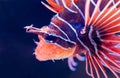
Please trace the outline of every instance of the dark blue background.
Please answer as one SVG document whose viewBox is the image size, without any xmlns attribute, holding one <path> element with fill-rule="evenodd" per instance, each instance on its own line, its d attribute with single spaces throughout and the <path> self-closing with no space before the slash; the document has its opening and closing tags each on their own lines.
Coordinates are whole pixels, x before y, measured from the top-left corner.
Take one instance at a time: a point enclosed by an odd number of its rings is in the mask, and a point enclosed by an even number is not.
<svg viewBox="0 0 120 78">
<path fill-rule="evenodd" d="M 55 63 L 51 61 L 41 62 L 35 59 L 35 56 L 31 54 L 33 53 L 36 46 L 33 41 L 33 39 L 37 40 L 37 35 L 31 34 L 26 33 L 24 27 L 24 26 L 33 24 L 37 27 L 40 27 L 44 25 L 48 25 L 52 16 L 55 14 L 53 13 L 44 7 L 40 2 L 40 0 L 0 0 L 0 78 L 83 78 L 87 77 L 88 78 L 85 71 L 85 63 L 83 62 L 80 63 L 79 68 L 76 72 L 74 72 L 70 71 L 67 64 L 67 60 L 65 60 L 55 61 Z"/>
</svg>

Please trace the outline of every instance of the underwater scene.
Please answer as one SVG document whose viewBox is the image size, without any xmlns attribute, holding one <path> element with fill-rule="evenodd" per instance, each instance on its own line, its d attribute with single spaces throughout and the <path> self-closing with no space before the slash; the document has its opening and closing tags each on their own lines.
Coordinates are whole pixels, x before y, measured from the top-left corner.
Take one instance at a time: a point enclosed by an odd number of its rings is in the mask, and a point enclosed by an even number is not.
<svg viewBox="0 0 120 78">
<path fill-rule="evenodd" d="M 120 0 L 0 0 L 0 78 L 120 78 L 120 34 L 119 36 L 120 30 Z"/>
</svg>

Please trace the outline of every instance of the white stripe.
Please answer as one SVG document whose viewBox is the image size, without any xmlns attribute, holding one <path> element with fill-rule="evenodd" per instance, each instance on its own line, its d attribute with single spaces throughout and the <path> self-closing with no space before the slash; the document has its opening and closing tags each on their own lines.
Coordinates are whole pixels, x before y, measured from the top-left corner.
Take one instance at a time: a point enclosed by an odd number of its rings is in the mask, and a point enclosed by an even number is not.
<svg viewBox="0 0 120 78">
<path fill-rule="evenodd" d="M 60 38 L 65 41 L 75 44 L 76 44 L 76 43 L 70 40 L 68 40 L 64 38 L 53 33 L 43 32 L 41 33 L 43 33 L 54 36 Z"/>
<path fill-rule="evenodd" d="M 115 53 L 111 52 L 109 52 L 109 54 L 116 57 L 120 57 L 120 53 L 119 55 Z"/>
<path fill-rule="evenodd" d="M 113 64 L 120 70 L 120 66 L 115 62 L 108 57 L 108 56 L 101 52 L 101 54 L 107 58 L 107 60 Z"/>
<path fill-rule="evenodd" d="M 107 15 L 111 13 L 116 7 L 117 6 L 120 4 L 120 1 L 119 1 L 109 9 L 110 10 L 106 12 L 104 16 L 103 14 L 103 17 L 99 18 L 101 19 L 96 22 L 99 22 L 104 19 Z"/>
<path fill-rule="evenodd" d="M 101 41 L 106 42 L 119 42 L 120 44 L 120 40 L 110 40 L 106 39 L 108 40 L 104 39 L 101 39 Z"/>
<path fill-rule="evenodd" d="M 90 76 L 92 76 L 90 72 L 89 71 L 89 65 L 88 67 L 89 63 L 89 59 L 87 57 L 88 57 L 86 53 L 86 67 L 85 70 L 86 68 L 86 73 Z"/>
<path fill-rule="evenodd" d="M 116 72 L 111 68 L 113 67 L 109 67 L 111 66 L 107 63 L 105 61 L 101 56 L 97 54 L 98 57 L 105 65 L 115 76 L 116 78 L 120 78 L 119 77 Z"/>
<path fill-rule="evenodd" d="M 49 33 L 46 31 L 45 31 L 42 29 L 37 28 L 33 27 L 33 25 L 29 26 L 24 27 L 26 28 L 26 32 L 33 33 L 37 33 L 38 34 L 43 33 L 54 36 L 58 37 L 66 41 L 71 43 L 76 44 L 76 43 L 70 40 L 66 39 L 61 36 L 57 35 L 54 33 Z M 47 28 L 49 27 L 47 26 L 46 26 Z"/>
<path fill-rule="evenodd" d="M 111 35 L 117 33 L 119 33 L 120 31 L 119 29 L 118 31 L 116 31 L 109 33 L 101 34 L 101 36 Z"/>
<path fill-rule="evenodd" d="M 78 35 L 76 31 L 72 26 L 71 24 L 70 24 L 66 21 L 60 17 L 59 17 L 57 13 L 56 17 L 58 17 L 58 19 L 59 19 L 65 23 L 68 24 L 68 25 L 74 32 L 75 33 L 78 40 L 83 46 L 84 47 L 88 50 L 89 53 L 91 53 L 89 49 L 78 37 Z"/>
<path fill-rule="evenodd" d="M 90 55 L 91 53 L 91 52 L 87 46 L 78 38 L 78 40 L 81 44 L 89 53 Z"/>
<path fill-rule="evenodd" d="M 86 0 L 85 7 L 85 30 L 88 22 L 89 13 L 90 9 L 90 0 Z"/>
<path fill-rule="evenodd" d="M 58 18 L 59 19 L 68 25 L 74 32 L 75 33 L 78 40 L 83 46 L 84 47 L 88 50 L 89 54 L 91 53 L 89 49 L 78 37 L 78 35 L 76 31 L 72 26 L 71 24 L 70 24 L 66 21 L 65 20 L 58 16 L 58 14 L 56 15 Z"/>
<path fill-rule="evenodd" d="M 115 5 L 115 0 L 113 0 L 113 5 Z M 116 8 L 117 8 L 117 7 L 116 6 Z"/>
<path fill-rule="evenodd" d="M 23 27 L 27 30 L 25 31 L 29 33 L 33 33 L 37 34 L 40 30 L 39 28 L 33 27 L 33 24 L 32 24 L 29 26 Z"/>
<path fill-rule="evenodd" d="M 76 43 L 72 41 L 66 39 L 62 37 L 57 35 L 54 33 L 48 33 L 48 32 L 38 28 L 32 27 L 33 25 L 29 26 L 27 26 L 25 27 L 27 32 L 40 34 L 42 33 L 54 36 L 59 38 L 63 40 L 74 44 L 75 46 L 76 44 Z M 52 43 L 50 44 L 54 44 L 61 47 L 62 48 L 67 49 L 67 50 L 71 48 L 65 48 L 56 43 Z"/>
<path fill-rule="evenodd" d="M 78 38 L 78 35 L 76 31 L 73 27 L 73 26 L 63 19 L 57 15 L 58 19 L 59 19 L 68 25 L 74 32 L 76 36 L 76 37 L 79 41 L 84 47 L 88 49 L 87 50 L 89 50 L 89 53 L 90 51 L 89 48 L 88 48 L 86 47 L 88 46 L 85 46 L 83 42 Z"/>
<path fill-rule="evenodd" d="M 55 0 L 56 3 L 60 6 L 59 0 Z"/>
<path fill-rule="evenodd" d="M 101 36 L 112 35 L 118 32 L 111 32 L 113 33 L 101 34 Z"/>
<path fill-rule="evenodd" d="M 62 46 L 55 42 L 56 43 L 50 42 L 48 41 L 50 40 L 44 40 L 47 41 L 51 44 L 54 44 L 66 50 L 72 49 L 70 48 L 72 47 L 66 48 L 62 47 Z M 73 42 L 69 41 L 65 39 L 60 36 L 58 36 L 54 34 L 44 33 L 46 34 L 54 36 L 62 39 L 68 42 L 72 43 Z M 77 43 L 73 43 L 75 45 Z"/>
<path fill-rule="evenodd" d="M 97 20 L 98 22 L 99 17 L 103 14 L 108 7 L 109 7 L 113 0 L 110 0 L 104 8 L 96 18 L 95 20 L 92 24 L 92 27 L 96 22 Z"/>
<path fill-rule="evenodd" d="M 95 70 L 97 76 L 95 77 L 100 78 L 100 74 L 98 73 L 98 69 L 95 62 L 94 56 L 89 55 L 91 56 L 90 57 L 93 67 Z M 93 72 L 94 72 L 94 71 L 93 70 Z"/>
<path fill-rule="evenodd" d="M 116 62 L 120 63 L 119 59 L 118 61 L 117 59 Z"/>
<path fill-rule="evenodd" d="M 116 68 L 118 67 L 112 66 L 111 66 L 114 71 L 118 73 L 120 73 L 120 69 Z"/>
<path fill-rule="evenodd" d="M 97 36 L 101 41 L 101 37 L 98 31 L 96 31 Z"/>
<path fill-rule="evenodd" d="M 102 0 L 98 0 L 98 1 L 93 12 L 89 22 L 88 25 L 93 21 L 93 18 L 99 9 L 100 5 Z"/>
<path fill-rule="evenodd" d="M 79 7 L 74 3 L 74 0 L 72 0 L 72 2 L 73 6 L 77 9 L 83 18 L 84 20 L 85 18 L 85 17 L 83 13 Z"/>
<path fill-rule="evenodd" d="M 96 6 L 96 2 L 95 4 L 94 0 L 91 0 L 91 3 L 95 6 Z"/>
<path fill-rule="evenodd" d="M 119 43 L 115 45 L 115 48 L 120 48 L 120 41 Z"/>
<path fill-rule="evenodd" d="M 56 33 L 49 33 L 46 31 L 44 31 L 41 27 L 41 29 L 33 27 L 32 28 L 33 25 L 29 26 L 27 26 L 25 27 L 27 32 L 41 34 L 39 33 L 44 33 L 50 35 L 58 37 L 66 41 L 71 43 L 76 44 L 76 43 L 70 40 L 64 38 L 60 36 L 55 34 Z M 46 27 L 49 29 L 49 27 L 47 25 Z"/>
<path fill-rule="evenodd" d="M 73 13 L 77 13 L 77 12 L 71 9 L 66 5 L 65 0 L 62 0 L 63 6 L 69 11 Z"/>
<path fill-rule="evenodd" d="M 78 35 L 76 31 L 72 26 L 71 24 L 70 24 L 66 21 L 57 15 L 58 19 L 59 19 L 65 23 L 68 24 L 69 27 L 73 30 L 76 35 L 76 36 L 79 41 L 89 52 L 90 54 L 90 52 L 89 48 L 85 45 L 84 44 L 78 37 Z"/>
<path fill-rule="evenodd" d="M 95 53 L 98 53 L 97 45 L 93 39 L 92 38 L 93 26 L 90 26 L 90 31 L 89 29 L 88 37 L 91 43 L 94 47 L 95 51 Z"/>
<path fill-rule="evenodd" d="M 120 27 L 120 23 L 116 25 L 102 30 L 101 29 L 100 33 L 108 30 L 111 30 L 116 27 Z"/>
<path fill-rule="evenodd" d="M 77 31 L 74 29 L 72 25 L 62 18 L 57 14 L 56 17 L 57 15 L 58 19 L 67 24 L 74 32 L 77 38 L 78 36 Z"/>
<path fill-rule="evenodd" d="M 47 8 L 55 13 L 59 13 L 56 11 L 51 7 L 45 3 L 41 1 L 42 4 Z"/>
<path fill-rule="evenodd" d="M 98 58 L 97 60 L 95 56 L 93 56 L 93 57 L 98 65 L 102 72 L 105 77 L 105 78 L 109 78 L 108 77 L 102 65 L 98 64 L 101 62 L 98 62 Z"/>
<path fill-rule="evenodd" d="M 120 20 L 120 17 L 116 18 L 115 20 L 111 21 L 105 25 L 103 25 L 105 26 L 101 28 L 103 28 L 119 20 Z"/>
<path fill-rule="evenodd" d="M 110 49 L 105 46 L 102 45 L 101 47 L 109 52 L 116 53 L 114 54 L 120 55 L 120 53 L 118 53 Z"/>
<path fill-rule="evenodd" d="M 94 78 L 94 73 L 93 72 L 94 70 L 92 65 L 93 65 L 91 62 L 92 58 L 91 60 L 91 55 L 88 56 L 90 56 L 89 61 L 90 69 L 91 77 Z"/>
<path fill-rule="evenodd" d="M 85 7 L 85 24 L 84 22 L 85 25 L 81 32 L 81 34 L 85 34 L 86 32 L 86 28 L 88 24 L 89 20 L 88 22 L 90 8 L 90 0 L 86 0 Z"/>
<path fill-rule="evenodd" d="M 70 40 L 67 34 L 57 25 L 52 22 L 50 23 L 57 28 L 59 30 L 66 36 L 68 40 Z"/>
<path fill-rule="evenodd" d="M 51 43 L 49 44 L 53 44 L 60 47 L 65 50 L 68 50 L 72 48 L 68 47 L 70 48 L 65 48 L 60 45 L 57 43 Z"/>
<path fill-rule="evenodd" d="M 120 14 L 120 10 L 119 10 L 111 16 L 101 23 L 100 22 L 100 26 L 101 26 L 107 22 L 112 18 L 118 14 L 119 12 Z M 103 26 L 104 27 L 101 27 L 97 30 L 99 30 L 101 29 L 106 26 Z"/>
</svg>

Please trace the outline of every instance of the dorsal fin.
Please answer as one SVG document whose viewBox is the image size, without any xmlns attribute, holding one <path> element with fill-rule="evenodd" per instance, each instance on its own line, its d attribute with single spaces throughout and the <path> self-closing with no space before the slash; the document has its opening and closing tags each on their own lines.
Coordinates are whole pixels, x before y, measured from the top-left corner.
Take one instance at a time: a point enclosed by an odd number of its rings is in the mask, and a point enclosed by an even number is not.
<svg viewBox="0 0 120 78">
<path fill-rule="evenodd" d="M 64 9 L 64 5 L 62 4 L 61 0 L 47 0 L 48 4 L 45 4 L 44 2 L 41 2 L 47 8 L 50 10 L 56 13 L 60 13 Z M 72 5 L 72 1 L 69 1 L 69 0 L 64 0 L 65 3 L 67 6 L 71 6 Z M 74 0 L 75 3 L 77 3 L 78 2 L 78 0 Z M 49 4 L 49 5 L 48 5 Z"/>
<path fill-rule="evenodd" d="M 61 12 L 64 8 L 64 7 L 57 4 L 54 0 L 47 0 L 48 4 L 45 3 L 44 2 L 41 2 L 44 6 L 50 10 L 56 13 L 58 13 Z M 49 4 L 49 5 L 48 5 Z"/>
</svg>

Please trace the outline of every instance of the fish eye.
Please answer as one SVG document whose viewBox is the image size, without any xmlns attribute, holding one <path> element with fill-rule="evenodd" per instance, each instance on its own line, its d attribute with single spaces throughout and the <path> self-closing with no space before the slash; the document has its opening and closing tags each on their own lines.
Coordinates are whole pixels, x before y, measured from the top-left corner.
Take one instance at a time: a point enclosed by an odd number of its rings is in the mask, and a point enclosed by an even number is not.
<svg viewBox="0 0 120 78">
<path fill-rule="evenodd" d="M 75 46 L 74 45 L 74 44 L 68 41 L 66 41 L 57 36 L 48 34 L 46 34 L 45 33 L 44 38 L 47 43 L 54 43 L 62 47 L 67 49 Z"/>
<path fill-rule="evenodd" d="M 56 36 L 51 35 L 47 35 L 45 38 L 46 42 L 51 43 L 52 43 L 56 42 L 57 38 Z"/>
</svg>

